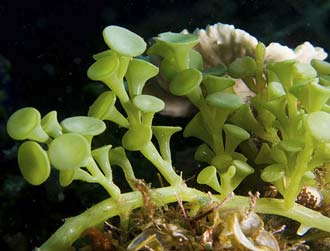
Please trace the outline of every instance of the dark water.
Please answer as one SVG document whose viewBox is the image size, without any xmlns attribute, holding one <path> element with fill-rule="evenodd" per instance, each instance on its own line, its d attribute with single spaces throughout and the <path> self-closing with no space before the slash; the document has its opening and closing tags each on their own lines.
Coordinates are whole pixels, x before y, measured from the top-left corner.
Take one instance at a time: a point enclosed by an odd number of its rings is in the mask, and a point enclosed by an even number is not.
<svg viewBox="0 0 330 251">
<path fill-rule="evenodd" d="M 208 1 L 204 0 L 188 1 L 163 0 L 159 1 L 145 0 L 137 1 L 88 1 L 84 0 L 54 1 L 17 1 L 1 0 L 0 5 L 0 93 L 1 144 L 0 163 L 0 238 L 1 250 L 31 250 L 32 246 L 40 245 L 54 230 L 60 226 L 64 217 L 77 214 L 94 202 L 87 199 L 90 194 L 97 201 L 105 195 L 101 192 L 96 197 L 94 187 L 76 189 L 78 185 L 63 191 L 50 182 L 40 187 L 33 187 L 25 183 L 20 177 L 15 157 L 16 144 L 7 137 L 4 131 L 4 124 L 9 115 L 18 108 L 24 106 L 35 106 L 43 113 L 56 109 L 60 119 L 72 115 L 84 114 L 90 104 L 94 89 L 90 87 L 91 82 L 86 75 L 86 70 L 93 60 L 91 56 L 95 53 L 106 49 L 101 34 L 104 27 L 113 24 L 125 27 L 137 33 L 147 40 L 161 32 L 169 31 L 178 32 L 186 28 L 190 31 L 219 22 L 233 24 L 237 27 L 245 30 L 267 44 L 272 41 L 279 42 L 292 48 L 305 41 L 309 41 L 330 53 L 330 1 L 310 1 L 306 0 L 296 1 L 285 0 L 279 1 L 228 1 L 220 0 Z"/>
</svg>

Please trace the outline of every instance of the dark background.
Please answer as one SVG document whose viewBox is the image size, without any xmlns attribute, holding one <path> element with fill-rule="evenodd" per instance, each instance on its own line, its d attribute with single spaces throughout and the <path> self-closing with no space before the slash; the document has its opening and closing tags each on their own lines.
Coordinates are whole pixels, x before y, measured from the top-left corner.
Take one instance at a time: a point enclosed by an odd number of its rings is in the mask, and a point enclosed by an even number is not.
<svg viewBox="0 0 330 251">
<path fill-rule="evenodd" d="M 64 218 L 78 214 L 92 204 L 91 197 L 96 201 L 103 198 L 104 193 L 93 186 L 86 187 L 78 183 L 64 190 L 60 189 L 53 179 L 40 187 L 34 187 L 27 184 L 20 176 L 15 157 L 18 144 L 9 139 L 5 132 L 5 123 L 11 113 L 22 106 L 32 106 L 38 108 L 42 114 L 52 110 L 58 110 L 59 120 L 69 116 L 85 114 L 94 97 L 98 87 L 87 78 L 86 71 L 93 61 L 92 55 L 107 48 L 102 40 L 102 29 L 108 25 L 119 25 L 131 30 L 148 40 L 159 33 L 167 31 L 179 32 L 185 28 L 192 32 L 196 28 L 204 28 L 209 24 L 214 24 L 218 22 L 232 24 L 250 33 L 266 44 L 272 41 L 281 43 L 293 48 L 306 40 L 330 53 L 330 1 L 291 0 L 273 1 L 248 1 L 200 0 L 192 1 L 184 0 L 98 1 L 77 0 L 59 1 L 17 1 L 1 0 L 0 5 L 0 146 L 0 242 L 1 250 L 29 250 L 45 241 L 62 223 Z"/>
</svg>

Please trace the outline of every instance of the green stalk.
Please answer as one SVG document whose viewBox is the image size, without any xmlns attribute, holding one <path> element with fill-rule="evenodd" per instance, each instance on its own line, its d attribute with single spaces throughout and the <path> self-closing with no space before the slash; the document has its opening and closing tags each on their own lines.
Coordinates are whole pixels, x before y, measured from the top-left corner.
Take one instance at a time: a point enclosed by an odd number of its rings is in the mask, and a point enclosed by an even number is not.
<svg viewBox="0 0 330 251">
<path fill-rule="evenodd" d="M 288 117 L 291 118 L 296 117 L 298 113 L 297 108 L 297 98 L 291 94 L 292 93 L 287 92 L 286 97 L 287 97 L 288 111 Z"/>
<path fill-rule="evenodd" d="M 126 180 L 133 191 L 137 189 L 136 188 L 134 184 L 134 182 L 136 179 L 133 169 L 130 162 L 127 157 L 125 151 L 123 147 L 116 147 L 118 148 L 111 149 L 109 155 L 109 161 L 110 161 L 112 165 L 117 165 L 123 170 L 125 177 Z"/>
<path fill-rule="evenodd" d="M 211 107 L 209 106 L 204 102 L 200 109 L 205 127 L 207 128 L 208 132 L 211 136 L 212 140 L 212 146 L 211 146 L 213 150 L 216 154 L 217 155 L 224 152 L 224 147 L 223 138 L 222 134 L 223 126 L 229 114 L 229 111 L 225 110 L 224 109 L 220 111 L 218 108 Z M 216 123 L 212 123 L 212 121 L 216 121 Z"/>
<path fill-rule="evenodd" d="M 180 71 L 184 71 L 182 70 L 188 69 L 189 65 L 189 51 L 185 50 L 177 50 L 174 52 L 175 62 L 178 70 Z"/>
<path fill-rule="evenodd" d="M 170 162 L 165 161 L 161 156 L 156 148 L 152 142 L 149 142 L 144 148 L 140 150 L 143 155 L 156 167 L 165 179 L 170 185 L 177 185 L 182 183 L 182 177 L 177 174 L 172 166 Z"/>
<path fill-rule="evenodd" d="M 145 112 L 147 113 L 143 113 L 142 116 L 142 124 L 148 127 L 151 127 L 152 125 L 152 123 L 154 116 L 155 113 L 153 112 Z"/>
<path fill-rule="evenodd" d="M 118 199 L 120 195 L 120 191 L 119 187 L 114 184 L 112 180 L 107 179 L 103 174 L 93 159 L 91 157 L 86 166 L 91 175 L 90 177 L 85 175 L 83 175 L 83 170 L 81 170 L 80 175 L 82 175 L 80 179 L 90 183 L 99 183 L 108 193 L 112 198 L 117 199 Z M 80 170 L 81 169 L 77 170 L 80 171 Z"/>
<path fill-rule="evenodd" d="M 92 157 L 90 157 L 87 161 L 86 167 L 88 171 L 89 171 L 91 175 L 97 179 L 99 179 L 105 176 L 103 174 L 96 163 Z"/>
<path fill-rule="evenodd" d="M 126 91 L 124 87 L 124 85 L 123 80 L 116 77 L 113 77 L 109 78 L 104 80 L 104 81 L 109 88 L 114 92 L 119 99 L 122 106 L 126 112 L 130 123 L 134 125 L 139 123 L 139 114 L 140 114 L 137 108 L 132 104 Z"/>
<path fill-rule="evenodd" d="M 202 92 L 200 87 L 198 86 L 197 86 L 188 94 L 186 96 L 192 104 L 198 108 L 199 110 L 203 106 L 205 102 L 202 101 L 204 101 Z"/>
<path fill-rule="evenodd" d="M 243 77 L 242 79 L 246 85 L 247 85 L 249 89 L 255 93 L 258 93 L 258 90 L 255 83 L 253 76 L 245 76 L 247 77 Z"/>
<path fill-rule="evenodd" d="M 86 229 L 100 224 L 108 219 L 117 215 L 121 215 L 126 211 L 135 209 L 143 206 L 143 199 L 140 192 L 135 191 L 123 194 L 119 202 L 111 198 L 103 201 L 93 206 L 81 214 L 72 218 L 68 218 L 62 226 L 40 247 L 35 249 L 35 251 L 70 251 L 72 243 L 79 238 L 82 232 Z M 290 218 L 297 221 L 306 226 L 317 228 L 324 231 L 329 232 L 330 219 L 320 213 L 302 206 L 298 204 L 294 204 L 290 209 L 286 209 L 283 200 L 267 198 L 262 198 L 257 200 L 254 210 L 256 213 L 269 214 L 275 214 Z M 150 190 L 151 196 L 155 204 L 159 206 L 175 202 L 177 201 L 178 195 L 183 201 L 190 202 L 197 202 L 200 204 L 206 204 L 211 200 L 219 203 L 222 201 L 216 196 L 211 196 L 196 189 L 183 186 L 173 186 Z M 223 205 L 223 209 L 239 209 L 247 210 L 250 206 L 250 201 L 248 197 L 239 196 L 235 196 Z"/>
<path fill-rule="evenodd" d="M 119 79 L 115 76 L 110 76 L 112 77 L 103 80 L 106 85 L 113 91 L 120 100 L 121 102 L 125 103 L 129 102 L 129 98 L 127 93 L 124 87 L 124 84 L 122 79 Z"/>
<path fill-rule="evenodd" d="M 120 100 L 122 102 L 120 102 L 125 111 L 126 111 L 130 125 L 135 126 L 133 125 L 138 125 L 140 124 L 140 120 L 141 112 L 134 106 L 130 100 L 126 101 L 128 102 L 123 102 Z"/>
<path fill-rule="evenodd" d="M 305 140 L 305 145 L 304 150 L 297 155 L 295 166 L 293 170 L 290 175 L 291 177 L 289 184 L 285 189 L 286 191 L 284 195 L 283 195 L 285 203 L 286 208 L 290 208 L 293 206 L 297 196 L 299 194 L 301 187 L 301 180 L 305 172 L 307 171 L 308 163 L 310 160 L 314 150 L 311 136 L 306 133 Z"/>
</svg>

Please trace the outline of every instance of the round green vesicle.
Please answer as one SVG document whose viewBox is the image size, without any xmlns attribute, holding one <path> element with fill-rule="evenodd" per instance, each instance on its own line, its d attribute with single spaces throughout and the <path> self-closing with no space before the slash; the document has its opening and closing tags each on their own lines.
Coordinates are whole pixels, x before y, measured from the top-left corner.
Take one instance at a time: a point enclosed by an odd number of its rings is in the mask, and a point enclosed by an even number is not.
<svg viewBox="0 0 330 251">
<path fill-rule="evenodd" d="M 215 154 L 210 148 L 207 144 L 201 144 L 197 149 L 195 152 L 194 157 L 195 160 L 203 162 L 210 163 L 215 156 Z"/>
<path fill-rule="evenodd" d="M 290 92 L 300 100 L 302 105 L 308 113 L 319 111 L 322 109 L 329 99 L 330 97 L 330 88 L 326 86 L 320 85 L 318 80 L 319 79 L 315 78 L 311 80 L 303 82 L 302 84 L 297 84 L 292 86 L 289 90 Z"/>
<path fill-rule="evenodd" d="M 330 141 L 330 114 L 326 112 L 320 111 L 316 112 L 314 112 L 308 115 L 306 122 L 306 125 L 309 131 L 314 138 L 319 141 L 329 143 Z"/>
<path fill-rule="evenodd" d="M 178 44 L 192 45 L 193 46 L 198 43 L 199 39 L 196 35 L 190 34 L 186 34 L 170 32 L 166 32 L 159 34 L 159 35 L 156 39 L 156 40 L 168 43 L 169 44 L 175 45 Z"/>
<path fill-rule="evenodd" d="M 50 174 L 50 165 L 47 154 L 42 148 L 39 144 L 33 141 L 26 141 L 19 147 L 18 154 L 18 161 L 19 167 L 23 177 L 32 185 L 39 185 L 46 181 Z"/>
<path fill-rule="evenodd" d="M 130 151 L 137 151 L 142 149 L 151 141 L 152 135 L 152 131 L 150 127 L 151 126 L 147 126 L 142 125 L 134 127 L 133 127 L 128 130 L 124 135 L 122 139 L 122 144 L 124 148 Z"/>
<path fill-rule="evenodd" d="M 164 109 L 165 105 L 165 103 L 160 99 L 154 96 L 148 95 L 138 95 L 133 98 L 133 104 L 142 111 L 144 112 L 148 112 L 155 113 L 160 111 Z"/>
<path fill-rule="evenodd" d="M 311 65 L 306 63 L 296 62 L 294 65 L 293 70 L 292 72 L 295 84 L 300 83 L 302 83 L 306 81 L 314 78 L 317 76 L 317 72 L 316 71 Z"/>
<path fill-rule="evenodd" d="M 193 55 L 191 52 L 192 48 L 199 42 L 198 36 L 191 34 L 186 34 L 169 32 L 165 32 L 158 35 L 155 39 L 156 43 L 151 46 L 148 50 L 148 54 L 160 56 L 174 63 L 179 70 L 188 69 L 190 66 L 195 67 L 200 64 L 198 58 L 197 54 Z"/>
<path fill-rule="evenodd" d="M 116 101 L 116 95 L 111 91 L 106 91 L 101 94 L 89 108 L 88 115 L 88 116 L 93 117 L 98 119 L 103 120 L 106 115 L 110 109 L 111 110 L 114 106 Z"/>
<path fill-rule="evenodd" d="M 170 92 L 175 95 L 179 96 L 183 96 L 189 94 L 195 87 L 199 86 L 202 80 L 202 75 L 200 71 L 196 69 L 186 69 L 181 72 L 175 76 L 175 77 L 171 82 L 169 88 Z"/>
<path fill-rule="evenodd" d="M 141 37 L 134 33 L 124 28 L 117 26 L 112 25 L 107 27 L 103 30 L 103 37 L 105 41 L 106 44 L 112 49 L 118 53 L 125 56 L 134 57 L 141 55 L 146 49 L 146 45 L 145 41 Z"/>
<path fill-rule="evenodd" d="M 299 152 L 303 150 L 304 146 L 304 143 L 305 142 L 294 139 L 296 140 L 283 140 L 278 144 L 280 148 L 287 152 Z"/>
<path fill-rule="evenodd" d="M 235 159 L 237 160 L 233 160 L 232 165 L 236 167 L 236 173 L 240 176 L 244 176 L 244 177 L 250 174 L 254 173 L 254 169 L 246 162 L 241 160 Z"/>
<path fill-rule="evenodd" d="M 231 77 L 236 78 L 243 78 L 247 76 L 251 76 L 255 74 L 257 67 L 255 60 L 251 57 L 247 56 L 244 57 L 235 59 L 229 66 L 228 69 L 228 73 Z"/>
<path fill-rule="evenodd" d="M 111 56 L 106 56 L 101 58 L 92 64 L 89 68 L 87 72 L 87 76 L 92 80 L 99 81 L 106 79 L 109 76 L 115 73 L 119 66 L 119 60 L 118 58 L 113 52 Z"/>
<path fill-rule="evenodd" d="M 207 93 L 208 94 L 212 94 L 212 93 L 224 91 L 226 89 L 234 85 L 235 83 L 236 82 L 232 79 L 225 77 L 220 77 L 212 75 L 205 75 L 203 78 L 203 85 L 205 86 Z"/>
<path fill-rule="evenodd" d="M 206 99 L 207 103 L 212 106 L 224 109 L 233 110 L 237 109 L 242 105 L 244 104 L 243 100 L 238 96 L 234 94 L 222 92 L 216 92 L 207 96 Z"/>
<path fill-rule="evenodd" d="M 268 84 L 267 92 L 269 101 L 285 95 L 286 94 L 281 83 L 273 81 Z"/>
<path fill-rule="evenodd" d="M 21 140 L 30 139 L 39 141 L 44 142 L 48 139 L 48 135 L 42 129 L 40 124 L 41 120 L 41 116 L 38 110 L 32 107 L 26 107 L 18 110 L 11 115 L 7 123 L 7 131 L 10 137 L 16 140 Z"/>
<path fill-rule="evenodd" d="M 165 78 L 169 81 L 170 81 L 175 77 L 178 72 L 178 70 L 177 68 L 171 61 L 167 59 L 163 59 L 160 64 L 159 69 L 160 75 Z"/>
<path fill-rule="evenodd" d="M 203 59 L 201 54 L 197 51 L 193 49 L 192 49 L 189 54 L 189 68 L 196 68 L 194 69 L 202 70 L 203 68 Z"/>
<path fill-rule="evenodd" d="M 105 123 L 101 120 L 96 118 L 85 116 L 77 116 L 73 117 L 70 117 L 62 121 L 61 124 L 64 130 L 68 132 L 77 133 L 84 135 L 98 135 L 102 133 L 106 128 L 106 127 Z"/>
<path fill-rule="evenodd" d="M 99 53 L 93 55 L 93 59 L 97 61 L 98 60 L 105 57 L 110 56 L 112 56 L 114 52 L 113 51 L 109 49 L 110 50 L 106 50 Z"/>
<path fill-rule="evenodd" d="M 266 182 L 274 182 L 282 178 L 285 174 L 285 167 L 281 164 L 273 164 L 268 166 L 264 169 L 263 170 L 261 174 L 261 179 L 265 181 Z"/>
<path fill-rule="evenodd" d="M 181 56 L 186 60 L 189 60 L 189 55 L 192 48 L 199 42 L 199 38 L 195 35 L 191 34 L 186 34 L 169 32 L 165 32 L 160 34 L 155 38 L 156 42 L 148 51 L 149 54 L 156 54 L 161 56 L 170 60 L 174 58 L 179 59 L 178 57 Z"/>
<path fill-rule="evenodd" d="M 87 160 L 91 155 L 90 146 L 86 139 L 82 136 L 78 134 L 73 133 L 70 133 L 59 136 L 50 143 L 48 151 L 49 158 L 52 165 L 57 169 L 62 170 L 66 170 L 75 169 L 85 165 Z"/>
<path fill-rule="evenodd" d="M 111 91 L 106 91 L 101 94 L 94 102 L 89 108 L 88 112 L 88 116 L 96 118 L 102 120 L 109 120 L 114 122 L 123 127 L 128 127 L 129 123 L 125 117 L 118 111 L 115 105 L 116 101 L 116 95 Z"/>
<path fill-rule="evenodd" d="M 216 66 L 204 69 L 202 72 L 204 76 L 209 75 L 217 76 L 221 76 L 225 75 L 227 71 L 227 67 L 223 64 L 220 64 L 216 65 Z"/>
<path fill-rule="evenodd" d="M 225 124 L 224 127 L 224 132 L 225 130 L 226 134 L 230 134 L 231 136 L 236 138 L 242 141 L 247 139 L 251 136 L 250 135 L 247 131 L 240 127 L 232 124 Z"/>
<path fill-rule="evenodd" d="M 211 160 L 211 165 L 215 166 L 217 169 L 221 174 L 225 173 L 228 169 L 228 168 L 231 164 L 233 160 L 233 156 L 232 158 L 231 154 L 225 153 L 217 155 Z"/>
</svg>

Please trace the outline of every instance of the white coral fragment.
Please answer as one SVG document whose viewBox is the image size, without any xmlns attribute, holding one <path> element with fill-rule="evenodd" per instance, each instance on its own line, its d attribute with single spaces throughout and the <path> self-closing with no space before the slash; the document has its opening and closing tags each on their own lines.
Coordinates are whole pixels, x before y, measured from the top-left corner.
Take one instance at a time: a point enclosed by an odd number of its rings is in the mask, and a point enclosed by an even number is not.
<svg viewBox="0 0 330 251">
<path fill-rule="evenodd" d="M 303 63 L 311 63 L 309 62 L 313 59 L 323 60 L 327 58 L 327 54 L 322 47 L 315 47 L 309 42 L 304 42 L 304 43 L 296 47 L 294 50 L 295 55 L 297 60 Z"/>
<path fill-rule="evenodd" d="M 217 24 L 207 26 L 206 29 L 196 29 L 193 33 L 199 37 L 200 41 L 196 48 L 202 55 L 205 62 L 205 67 L 208 68 L 222 63 L 228 65 L 237 58 L 245 56 L 255 56 L 255 48 L 258 42 L 256 38 L 243 30 L 234 28 L 236 26 L 220 23 L 215 23 Z M 294 50 L 286 46 L 284 46 L 278 43 L 272 42 L 266 48 L 265 62 L 281 61 L 291 59 L 295 59 L 304 63 L 309 63 L 313 59 L 324 60 L 327 56 L 327 54 L 322 47 L 315 47 L 309 42 L 305 42 L 295 48 Z M 185 29 L 182 33 L 189 33 Z"/>
<path fill-rule="evenodd" d="M 281 61 L 290 59 L 294 59 L 300 62 L 305 63 L 310 63 L 311 60 L 314 59 L 324 60 L 327 56 L 327 54 L 322 47 L 315 47 L 309 42 L 304 42 L 304 43 L 298 46 L 293 50 L 286 46 L 284 46 L 278 43 L 271 43 L 266 47 L 266 51 L 265 60 L 267 62 Z"/>
<path fill-rule="evenodd" d="M 256 38 L 252 36 L 248 33 L 240 29 L 236 29 L 233 25 L 219 23 L 207 26 L 206 29 L 197 29 L 192 33 L 198 35 L 200 40 L 199 44 L 194 48 L 202 54 L 206 68 L 212 66 L 217 65 L 223 63 L 227 65 L 233 61 L 237 58 L 247 55 L 253 56 L 255 52 L 255 48 L 258 42 Z"/>
<path fill-rule="evenodd" d="M 281 44 L 272 42 L 274 43 L 270 43 L 266 48 L 265 61 L 268 62 L 273 62 L 287 60 L 296 58 L 296 56 L 293 50 L 286 46 L 282 46 Z"/>
</svg>

